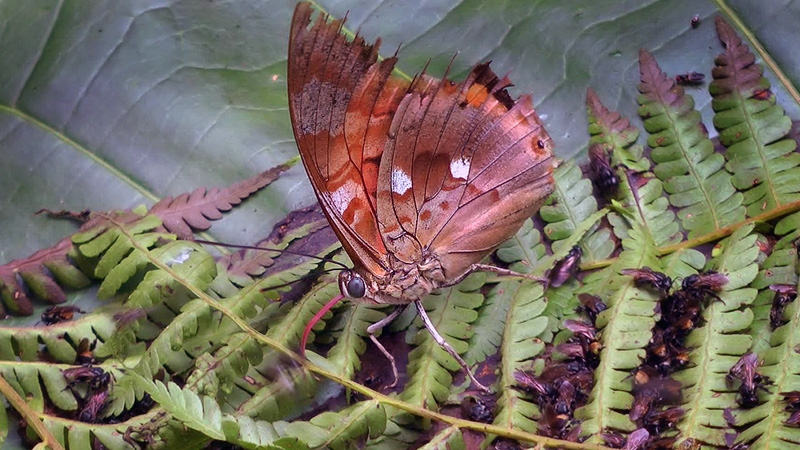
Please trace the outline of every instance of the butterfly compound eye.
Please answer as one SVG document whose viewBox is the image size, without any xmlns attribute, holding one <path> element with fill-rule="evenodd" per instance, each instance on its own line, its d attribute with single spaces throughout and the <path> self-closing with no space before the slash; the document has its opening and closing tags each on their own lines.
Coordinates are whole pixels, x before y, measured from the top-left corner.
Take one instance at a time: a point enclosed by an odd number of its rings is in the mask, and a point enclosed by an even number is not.
<svg viewBox="0 0 800 450">
<path fill-rule="evenodd" d="M 364 280 L 359 276 L 353 276 L 347 283 L 346 287 L 348 296 L 355 298 L 363 298 L 366 292 L 366 288 Z"/>
<path fill-rule="evenodd" d="M 340 292 L 347 297 L 352 298 L 361 298 L 365 296 L 366 292 L 366 285 L 362 277 L 354 271 L 342 271 L 339 276 L 339 284 Z"/>
</svg>

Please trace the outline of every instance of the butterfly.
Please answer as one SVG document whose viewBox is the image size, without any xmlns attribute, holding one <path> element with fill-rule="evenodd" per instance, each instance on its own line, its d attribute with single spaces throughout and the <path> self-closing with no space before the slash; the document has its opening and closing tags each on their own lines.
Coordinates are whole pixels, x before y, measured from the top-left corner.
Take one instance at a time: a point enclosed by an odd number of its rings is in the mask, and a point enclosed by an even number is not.
<svg viewBox="0 0 800 450">
<path fill-rule="evenodd" d="M 398 305 L 386 318 L 368 328 L 369 336 L 391 363 L 396 382 L 398 374 L 393 357 L 373 335 L 412 303 L 434 339 L 457 360 L 475 385 L 482 388 L 460 356 L 435 329 L 420 301 L 432 291 L 457 284 L 478 269 L 508 275 L 520 275 L 505 269 L 479 263 L 520 229 L 524 221 L 535 213 L 554 188 L 552 142 L 534 110 L 531 96 L 525 95 L 514 101 L 505 88 L 511 85 L 509 78 L 499 78 L 486 63 L 476 65 L 462 83 L 421 74 L 409 80 L 393 74 L 397 56 L 378 60 L 380 40 L 369 46 L 360 35 L 349 40 L 342 31 L 343 23 L 320 13 L 312 23 L 313 8 L 306 2 L 297 4 L 291 26 L 287 76 L 289 111 L 301 158 L 318 200 L 330 224 L 355 267 L 341 272 L 338 279 L 341 294 L 330 301 L 308 324 L 300 344 L 303 350 L 311 327 L 343 297 L 372 304 Z"/>
</svg>

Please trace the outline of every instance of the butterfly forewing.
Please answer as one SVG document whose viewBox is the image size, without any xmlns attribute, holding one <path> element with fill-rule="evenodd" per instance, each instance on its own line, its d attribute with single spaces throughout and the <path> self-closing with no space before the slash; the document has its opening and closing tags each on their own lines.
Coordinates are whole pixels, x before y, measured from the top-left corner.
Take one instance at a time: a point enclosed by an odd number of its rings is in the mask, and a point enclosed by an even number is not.
<svg viewBox="0 0 800 450">
<path fill-rule="evenodd" d="M 289 104 L 293 127 L 302 159 L 319 201 L 334 230 L 353 261 L 372 273 L 382 275 L 387 268 L 386 250 L 380 235 L 374 208 L 377 172 L 386 132 L 405 86 L 390 76 L 394 61 L 389 59 L 377 64 L 377 45 L 368 47 L 360 37 L 349 43 L 340 32 L 341 21 L 326 22 L 326 17 L 319 16 L 313 26 L 309 27 L 313 11 L 308 3 L 299 3 L 295 11 L 290 38 L 288 77 Z"/>
<path fill-rule="evenodd" d="M 297 6 L 290 39 L 288 80 L 290 113 L 301 156 L 323 210 L 354 263 L 373 275 L 373 289 L 391 291 L 381 300 L 401 303 L 419 300 L 405 295 L 421 295 L 433 288 L 454 283 L 468 272 L 470 265 L 478 262 L 517 231 L 524 220 L 533 214 L 553 188 L 551 142 L 534 111 L 530 97 L 524 96 L 515 103 L 506 91 L 511 81 L 498 78 L 486 63 L 475 66 L 462 84 L 421 75 L 410 82 L 392 75 L 396 57 L 377 62 L 378 43 L 369 47 L 359 36 L 349 43 L 341 32 L 341 23 L 321 16 L 310 27 L 312 8 L 304 2 Z M 418 276 L 435 277 L 421 282 L 424 288 L 406 290 Z"/>
</svg>

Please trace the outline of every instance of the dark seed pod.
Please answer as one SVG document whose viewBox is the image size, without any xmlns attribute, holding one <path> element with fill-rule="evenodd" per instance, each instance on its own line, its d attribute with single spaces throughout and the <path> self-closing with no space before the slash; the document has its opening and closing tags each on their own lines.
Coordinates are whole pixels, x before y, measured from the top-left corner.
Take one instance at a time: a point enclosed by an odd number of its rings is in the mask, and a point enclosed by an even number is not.
<svg viewBox="0 0 800 450">
<path fill-rule="evenodd" d="M 549 286 L 554 287 L 559 287 L 575 275 L 579 269 L 580 259 L 582 255 L 582 249 L 578 246 L 574 246 L 568 253 L 566 257 L 556 262 L 554 266 L 549 273 L 548 277 L 549 281 Z"/>
<path fill-rule="evenodd" d="M 78 307 L 73 305 L 65 305 L 61 306 L 52 306 L 48 308 L 41 314 L 41 322 L 48 326 L 62 322 L 72 320 L 74 317 L 75 313 L 85 314 L 86 312 L 82 310 Z"/>
<path fill-rule="evenodd" d="M 105 406 L 109 393 L 108 389 L 103 389 L 89 396 L 84 407 L 80 412 L 78 417 L 81 422 L 93 423 L 97 421 L 97 416 Z"/>
<path fill-rule="evenodd" d="M 583 294 L 578 294 L 578 298 L 582 305 L 581 309 L 586 312 L 594 324 L 596 321 L 597 315 L 606 310 L 607 306 L 598 296 L 590 294 L 582 293 Z"/>
<path fill-rule="evenodd" d="M 608 197 L 615 196 L 618 190 L 620 181 L 617 175 L 612 168 L 610 156 L 602 144 L 596 143 L 590 145 L 588 150 L 590 177 L 601 194 Z"/>
<path fill-rule="evenodd" d="M 757 370 L 759 363 L 757 355 L 753 353 L 747 353 L 741 357 L 731 369 L 726 377 L 726 382 L 731 388 L 735 379 L 741 380 L 737 402 L 743 407 L 750 408 L 758 405 L 758 399 L 757 392 L 759 389 L 767 391 L 765 385 L 770 382 L 769 378 L 762 375 Z"/>
<path fill-rule="evenodd" d="M 466 397 L 461 403 L 462 413 L 470 420 L 483 423 L 490 423 L 493 418 L 492 410 L 482 400 L 472 397 Z"/>
<path fill-rule="evenodd" d="M 76 367 L 63 370 L 62 373 L 67 382 L 67 386 L 71 387 L 79 383 L 85 383 L 90 389 L 97 390 L 107 387 L 111 381 L 111 375 L 99 367 L 94 367 L 85 366 L 81 367 Z"/>
<path fill-rule="evenodd" d="M 93 354 L 93 350 L 95 349 L 97 342 L 96 340 L 90 342 L 88 338 L 83 338 L 79 343 L 76 352 L 75 364 L 80 365 L 91 365 L 97 362 Z"/>
<path fill-rule="evenodd" d="M 675 76 L 675 80 L 677 84 L 684 85 L 698 85 L 703 83 L 705 78 L 704 74 L 697 72 L 688 72 L 690 73 L 680 74 Z"/>
<path fill-rule="evenodd" d="M 795 300 L 797 293 L 796 285 L 788 284 L 774 284 L 769 286 L 770 289 L 775 292 L 772 305 L 770 312 L 770 325 L 773 330 L 779 327 L 783 321 L 783 314 L 785 309 L 788 304 Z"/>
<path fill-rule="evenodd" d="M 625 269 L 620 272 L 624 275 L 632 276 L 637 286 L 646 286 L 654 289 L 665 295 L 668 293 L 672 285 L 672 279 L 663 273 L 655 271 L 648 267 L 643 267 L 639 269 Z"/>
<path fill-rule="evenodd" d="M 640 428 L 630 433 L 624 446 L 622 450 L 643 450 L 646 444 L 650 438 L 650 434 L 645 428 Z"/>
<path fill-rule="evenodd" d="M 754 91 L 752 97 L 753 99 L 765 101 L 763 100 L 768 100 L 772 97 L 772 93 L 770 89 L 761 89 Z"/>
</svg>

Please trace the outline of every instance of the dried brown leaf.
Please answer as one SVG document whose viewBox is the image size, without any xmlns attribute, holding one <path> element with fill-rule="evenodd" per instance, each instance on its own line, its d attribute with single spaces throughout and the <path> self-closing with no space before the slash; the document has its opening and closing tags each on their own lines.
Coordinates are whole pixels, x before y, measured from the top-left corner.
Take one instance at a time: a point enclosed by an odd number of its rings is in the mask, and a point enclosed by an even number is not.
<svg viewBox="0 0 800 450">
<path fill-rule="evenodd" d="M 275 181 L 281 173 L 290 167 L 286 165 L 280 165 L 265 171 L 254 177 L 239 182 L 225 189 L 213 188 L 209 190 L 199 188 L 190 193 L 184 193 L 174 198 L 170 196 L 163 199 L 154 205 L 149 212 L 160 217 L 166 229 L 181 239 L 191 238 L 193 234 L 192 230 L 207 230 L 211 225 L 210 221 L 222 218 L 222 213 L 230 210 L 254 193 Z"/>
</svg>

